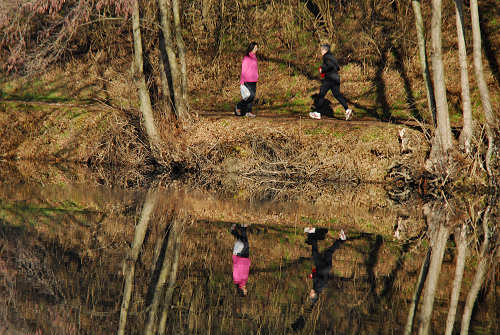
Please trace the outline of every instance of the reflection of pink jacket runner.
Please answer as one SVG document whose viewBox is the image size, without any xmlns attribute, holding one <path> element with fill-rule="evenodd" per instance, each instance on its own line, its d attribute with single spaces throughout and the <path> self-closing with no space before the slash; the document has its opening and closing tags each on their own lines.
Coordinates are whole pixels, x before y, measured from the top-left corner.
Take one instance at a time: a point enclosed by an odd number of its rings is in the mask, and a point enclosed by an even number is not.
<svg viewBox="0 0 500 335">
<path fill-rule="evenodd" d="M 250 264 L 251 264 L 250 259 L 241 257 L 240 256 L 232 255 L 233 265 L 233 280 L 234 284 L 236 284 L 240 287 L 245 286 L 248 280 Z"/>
<path fill-rule="evenodd" d="M 242 84 L 246 82 L 258 82 L 258 67 L 257 58 L 255 54 L 251 52 L 248 56 L 244 56 L 243 60 L 242 61 L 242 68 L 241 75 L 240 84 Z"/>
</svg>

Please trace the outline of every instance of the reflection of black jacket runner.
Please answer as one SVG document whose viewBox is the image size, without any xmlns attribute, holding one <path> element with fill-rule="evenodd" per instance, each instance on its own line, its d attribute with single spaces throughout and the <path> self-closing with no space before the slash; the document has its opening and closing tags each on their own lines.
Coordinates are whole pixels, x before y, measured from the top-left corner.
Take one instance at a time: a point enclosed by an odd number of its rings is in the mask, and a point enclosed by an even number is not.
<svg viewBox="0 0 500 335">
<path fill-rule="evenodd" d="M 344 241 L 340 240 L 336 240 L 331 246 L 320 253 L 318 250 L 317 241 L 325 238 L 328 229 L 317 228 L 315 234 L 308 234 L 308 239 L 307 237 L 306 243 L 311 244 L 312 248 L 312 256 L 316 270 L 316 271 L 313 275 L 313 288 L 318 295 L 323 290 L 327 283 L 329 278 L 329 274 L 331 270 L 332 266 L 332 256 L 334 252 Z"/>
<path fill-rule="evenodd" d="M 323 55 L 323 57 L 321 66 L 321 70 L 324 75 L 325 73 L 325 80 L 334 82 L 339 85 L 340 83 L 340 77 L 338 73 L 340 69 L 340 67 L 337 61 L 333 55 L 329 52 L 328 52 Z"/>
</svg>

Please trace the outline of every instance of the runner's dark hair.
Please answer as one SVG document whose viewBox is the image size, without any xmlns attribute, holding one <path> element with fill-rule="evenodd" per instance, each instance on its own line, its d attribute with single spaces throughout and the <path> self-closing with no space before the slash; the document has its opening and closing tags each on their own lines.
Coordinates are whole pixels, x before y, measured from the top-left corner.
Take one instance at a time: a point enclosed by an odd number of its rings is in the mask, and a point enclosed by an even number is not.
<svg viewBox="0 0 500 335">
<path fill-rule="evenodd" d="M 254 46 L 258 46 L 258 43 L 253 41 L 249 44 L 249 45 L 246 51 L 245 55 L 248 56 L 249 56 L 249 53 L 256 47 Z"/>
</svg>

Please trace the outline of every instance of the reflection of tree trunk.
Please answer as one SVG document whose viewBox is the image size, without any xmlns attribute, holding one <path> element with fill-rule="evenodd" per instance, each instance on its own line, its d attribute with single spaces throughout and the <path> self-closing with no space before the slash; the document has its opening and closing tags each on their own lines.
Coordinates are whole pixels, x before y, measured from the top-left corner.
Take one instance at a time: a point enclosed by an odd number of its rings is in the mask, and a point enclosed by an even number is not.
<svg viewBox="0 0 500 335">
<path fill-rule="evenodd" d="M 158 198 L 156 191 L 151 190 L 147 193 L 141 213 L 140 219 L 135 229 L 134 241 L 133 241 L 132 246 L 124 265 L 125 283 L 122 303 L 121 308 L 118 335 L 124 334 L 129 306 L 130 300 L 134 285 L 135 265 L 139 256 L 140 251 L 142 247 L 147 229 L 150 218 Z"/>
<path fill-rule="evenodd" d="M 412 4 L 414 12 L 416 25 L 418 46 L 419 46 L 419 52 L 421 67 L 422 72 L 426 88 L 428 107 L 431 112 L 432 118 L 434 125 L 436 124 L 436 105 L 433 88 L 432 82 L 430 76 L 427 54 L 424 27 L 421 10 L 420 0 L 412 0 Z"/>
<path fill-rule="evenodd" d="M 459 299 L 463 276 L 465 266 L 465 262 L 467 247 L 466 232 L 467 228 L 465 224 L 460 229 L 456 229 L 455 234 L 455 241 L 457 245 L 457 254 L 456 269 L 451 296 L 450 305 L 446 325 L 446 335 L 451 335 L 453 331 L 455 320 L 457 307 Z"/>
<path fill-rule="evenodd" d="M 481 98 L 484 114 L 486 121 L 485 125 L 489 144 L 486 159 L 486 165 L 487 171 L 493 185 L 495 176 L 492 170 L 492 160 L 495 160 L 496 150 L 496 145 L 495 141 L 498 140 L 498 122 L 495 114 L 492 109 L 489 94 L 487 83 L 484 77 L 481 50 L 481 35 L 477 0 L 471 0 L 470 3 L 473 40 L 473 54 L 475 74 Z"/>
<path fill-rule="evenodd" d="M 175 284 L 177 277 L 178 264 L 180 252 L 180 233 L 176 239 L 175 248 L 175 253 L 171 269 L 168 287 L 165 296 L 163 309 L 159 325 L 159 330 L 158 334 L 161 335 L 165 334 L 167 319 L 168 315 L 168 311 L 172 302 L 173 292 L 174 292 Z"/>
<path fill-rule="evenodd" d="M 427 211 L 426 218 L 429 228 L 432 232 L 431 241 L 432 250 L 428 276 L 425 286 L 422 309 L 420 316 L 420 323 L 418 335 L 429 334 L 434 300 L 445 250 L 449 235 L 449 230 L 446 226 L 447 222 L 447 214 L 441 203 L 437 203 L 431 208 L 427 205 L 423 209 Z"/>
<path fill-rule="evenodd" d="M 404 334 L 409 335 L 412 333 L 415 311 L 419 301 L 420 297 L 427 275 L 428 271 L 431 252 L 430 248 L 427 253 L 424 261 L 422 265 L 416 287 L 412 300 L 411 306 L 409 312 Z"/>
<path fill-rule="evenodd" d="M 480 289 L 484 281 L 489 258 L 488 255 L 488 251 L 490 239 L 490 234 L 488 224 L 489 224 L 491 209 L 493 205 L 496 201 L 490 202 L 483 216 L 483 223 L 484 239 L 481 246 L 479 257 L 479 263 L 470 289 L 467 297 L 462 319 L 461 330 L 461 335 L 468 334 L 469 327 L 474 305 Z"/>
<path fill-rule="evenodd" d="M 466 153 L 470 153 L 470 144 L 472 136 L 472 114 L 470 94 L 468 73 L 467 58 L 464 27 L 463 12 L 463 0 L 455 0 L 457 34 L 459 58 L 461 77 L 462 96 L 463 119 L 463 128 L 460 137 L 460 143 L 463 147 Z"/>
<path fill-rule="evenodd" d="M 448 160 L 449 152 L 452 147 L 452 137 L 449 117 L 445 78 L 444 67 L 442 55 L 442 33 L 441 29 L 442 23 L 442 0 L 432 0 L 432 18 L 431 22 L 432 28 L 432 51 L 431 55 L 433 71 L 434 90 L 436 101 L 437 123 L 428 164 L 429 168 L 436 172 L 445 173 L 449 164 Z"/>
<path fill-rule="evenodd" d="M 177 271 L 178 247 L 180 244 L 178 241 L 179 230 L 181 225 L 181 221 L 178 218 L 174 217 L 171 224 L 169 233 L 166 237 L 167 248 L 165 252 L 161 270 L 157 281 L 155 287 L 151 304 L 149 307 L 150 310 L 146 327 L 145 334 L 147 335 L 155 333 L 155 329 L 158 309 L 165 295 L 165 285 L 166 287 L 168 277 L 172 278 L 172 272 Z"/>
<path fill-rule="evenodd" d="M 154 119 L 149 92 L 145 80 L 143 68 L 143 57 L 142 40 L 140 28 L 140 17 L 138 0 L 134 0 L 133 5 L 132 21 L 133 29 L 133 44 L 134 48 L 133 75 L 138 91 L 139 97 L 140 109 L 144 119 L 144 124 L 151 147 L 155 153 L 155 149 L 159 148 L 160 143 L 160 139 Z"/>
</svg>

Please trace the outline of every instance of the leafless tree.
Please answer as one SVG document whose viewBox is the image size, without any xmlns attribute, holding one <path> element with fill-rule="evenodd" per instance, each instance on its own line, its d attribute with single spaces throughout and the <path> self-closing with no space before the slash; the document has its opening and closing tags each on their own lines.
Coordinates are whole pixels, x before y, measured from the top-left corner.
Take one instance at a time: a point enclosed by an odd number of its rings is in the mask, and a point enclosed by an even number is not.
<svg viewBox="0 0 500 335">
<path fill-rule="evenodd" d="M 499 127 L 497 118 L 492 109 L 487 83 L 484 77 L 481 46 L 481 35 L 477 0 L 471 0 L 470 3 L 473 40 L 473 53 L 475 76 L 478 84 L 481 100 L 486 121 L 485 125 L 488 142 L 488 148 L 486 156 L 486 167 L 490 180 L 491 184 L 495 185 L 496 181 L 495 180 L 496 176 L 492 166 L 497 159 L 497 142 L 499 138 Z"/>
<path fill-rule="evenodd" d="M 456 266 L 455 277 L 453 283 L 449 310 L 446 324 L 446 328 L 445 335 L 451 335 L 453 331 L 455 320 L 457 307 L 459 299 L 462 283 L 463 276 L 465 267 L 465 262 L 467 251 L 467 225 L 464 223 L 461 228 L 455 228 L 455 239 L 457 247 Z"/>
<path fill-rule="evenodd" d="M 491 195 L 488 201 L 488 205 L 482 217 L 482 226 L 484 237 L 479 253 L 479 264 L 478 262 L 476 273 L 472 282 L 472 285 L 467 296 L 461 323 L 461 335 L 465 335 L 469 333 L 469 327 L 473 309 L 479 292 L 483 284 L 491 257 L 489 256 L 495 256 L 495 251 L 491 252 L 490 247 L 493 234 L 492 227 L 490 229 L 490 222 L 492 215 L 492 210 L 497 208 L 496 207 L 497 200 L 495 195 Z M 497 229 L 496 224 L 493 229 Z"/>
<path fill-rule="evenodd" d="M 138 90 L 140 109 L 144 119 L 144 124 L 148 137 L 152 151 L 155 152 L 160 148 L 160 137 L 158 133 L 153 113 L 149 91 L 147 87 L 143 69 L 143 65 L 144 61 L 143 58 L 142 39 L 140 25 L 140 17 L 139 4 L 138 0 L 135 0 L 133 4 L 132 20 L 134 52 L 133 67 L 133 71 L 134 81 Z"/>
<path fill-rule="evenodd" d="M 426 168 L 444 176 L 449 173 L 449 154 L 452 148 L 452 137 L 449 116 L 445 80 L 445 76 L 442 53 L 442 0 L 432 0 L 432 14 L 431 25 L 432 47 L 431 55 L 434 86 L 434 91 L 436 99 L 437 122 L 431 150 L 430 156 L 426 164 Z"/>
<path fill-rule="evenodd" d="M 435 296 L 445 250 L 449 235 L 448 220 L 448 211 L 443 206 L 441 202 L 434 202 L 436 203 L 424 205 L 424 212 L 430 232 L 431 245 L 432 249 L 428 276 L 425 284 L 422 309 L 419 318 L 419 326 L 418 335 L 424 335 L 429 334 L 434 301 Z"/>
<path fill-rule="evenodd" d="M 416 311 L 420 298 L 427 276 L 428 272 L 431 253 L 430 247 L 423 262 L 421 268 L 417 282 L 415 290 L 409 310 L 407 322 L 405 328 L 404 335 L 411 335 L 412 333 L 415 315 Z"/>
<path fill-rule="evenodd" d="M 425 34 L 422 14 L 420 0 L 412 0 L 412 4 L 415 18 L 416 29 L 417 39 L 419 50 L 419 56 L 421 67 L 422 74 L 424 79 L 426 90 L 428 107 L 431 112 L 433 122 L 436 123 L 436 104 L 433 87 L 430 75 L 428 60 L 427 55 Z"/>
<path fill-rule="evenodd" d="M 157 192 L 150 188 L 146 196 L 138 224 L 136 225 L 134 238 L 131 249 L 129 252 L 125 261 L 123 270 L 125 277 L 125 282 L 120 313 L 120 317 L 119 326 L 117 334 L 121 335 L 125 334 L 125 330 L 130 301 L 134 286 L 135 268 L 136 263 L 143 245 L 150 218 L 154 210 L 158 197 Z"/>
<path fill-rule="evenodd" d="M 461 81 L 462 91 L 461 91 L 463 115 L 463 128 L 460 137 L 460 144 L 466 153 L 470 153 L 471 148 L 470 148 L 473 129 L 472 124 L 472 111 L 470 94 L 466 46 L 465 39 L 463 8 L 463 0 L 455 0 L 457 35 L 459 60 L 461 75 Z"/>
<path fill-rule="evenodd" d="M 165 43 L 159 47 L 162 54 L 163 59 L 167 60 L 172 80 L 173 88 L 172 104 L 175 114 L 180 121 L 185 121 L 190 119 L 187 102 L 187 80 L 185 54 L 185 47 L 181 33 L 181 29 L 179 11 L 179 2 L 176 0 L 158 0 L 158 4 L 160 12 L 160 24 L 163 37 Z M 162 80 L 166 80 L 166 76 L 162 76 Z M 172 18 L 173 17 L 174 25 L 172 28 Z M 164 88 L 167 85 L 163 84 Z"/>
</svg>

